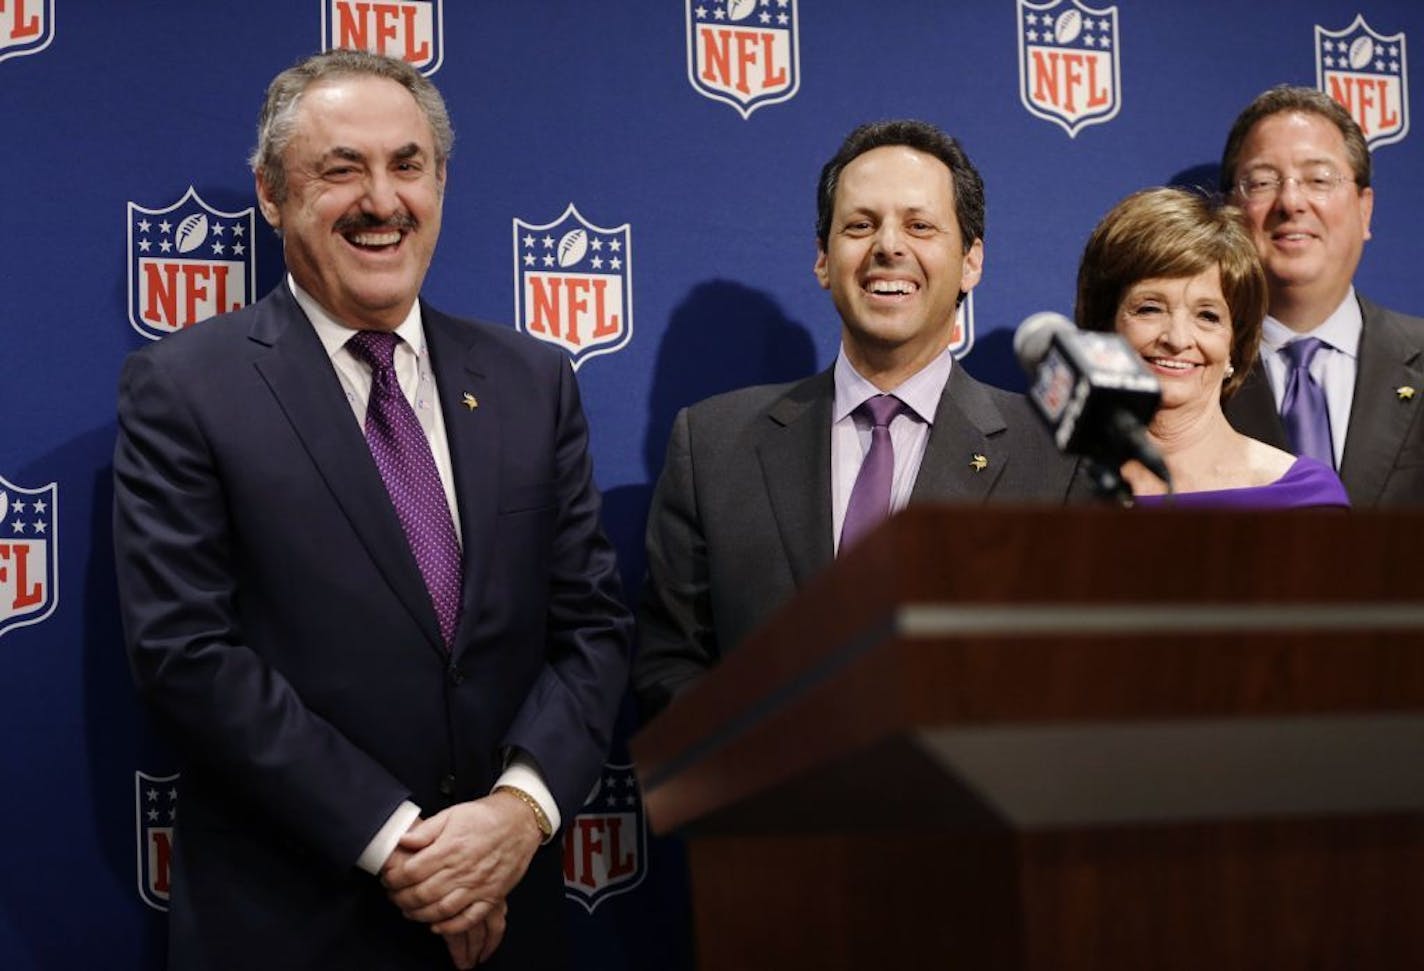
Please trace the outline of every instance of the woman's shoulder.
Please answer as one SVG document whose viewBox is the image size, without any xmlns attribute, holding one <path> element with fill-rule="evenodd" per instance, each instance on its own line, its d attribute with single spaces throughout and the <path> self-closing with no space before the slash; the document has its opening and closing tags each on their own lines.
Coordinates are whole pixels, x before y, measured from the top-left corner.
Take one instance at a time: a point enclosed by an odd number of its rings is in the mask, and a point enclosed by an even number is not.
<svg viewBox="0 0 1424 971">
<path fill-rule="evenodd" d="M 1309 456 L 1292 456 L 1293 461 L 1289 468 L 1278 481 L 1294 482 L 1327 481 L 1340 482 L 1339 477 L 1333 468 Z"/>
<path fill-rule="evenodd" d="M 1282 505 L 1301 506 L 1323 506 L 1350 507 L 1349 498 L 1342 482 L 1333 468 L 1309 456 L 1296 456 L 1286 473 L 1273 484 L 1275 492 L 1286 500 Z"/>
<path fill-rule="evenodd" d="M 1246 446 L 1246 460 L 1244 464 L 1252 487 L 1275 483 L 1290 474 L 1297 461 L 1297 456 L 1256 439 L 1242 436 Z"/>
</svg>

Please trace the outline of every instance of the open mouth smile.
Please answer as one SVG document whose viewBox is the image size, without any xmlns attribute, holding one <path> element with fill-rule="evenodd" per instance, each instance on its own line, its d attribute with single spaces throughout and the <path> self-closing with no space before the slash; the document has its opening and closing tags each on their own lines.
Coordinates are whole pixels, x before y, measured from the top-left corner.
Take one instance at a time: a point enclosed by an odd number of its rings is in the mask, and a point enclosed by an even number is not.
<svg viewBox="0 0 1424 971">
<path fill-rule="evenodd" d="M 366 231 L 346 234 L 345 238 L 353 245 L 361 248 L 378 249 L 399 245 L 403 237 L 399 230 L 381 231 Z"/>
<path fill-rule="evenodd" d="M 878 297 L 899 297 L 910 296 L 920 289 L 919 284 L 906 280 L 872 279 L 863 284 L 862 288 L 866 293 Z"/>
<path fill-rule="evenodd" d="M 1186 373 L 1203 366 L 1199 363 L 1170 358 L 1154 357 L 1148 357 L 1144 359 L 1153 367 L 1170 372 Z"/>
</svg>

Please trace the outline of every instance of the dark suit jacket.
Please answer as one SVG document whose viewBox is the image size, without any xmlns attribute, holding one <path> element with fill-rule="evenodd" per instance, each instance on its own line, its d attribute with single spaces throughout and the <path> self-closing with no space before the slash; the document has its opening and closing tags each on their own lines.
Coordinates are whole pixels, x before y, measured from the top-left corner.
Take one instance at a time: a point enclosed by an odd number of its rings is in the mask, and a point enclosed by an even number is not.
<svg viewBox="0 0 1424 971">
<path fill-rule="evenodd" d="M 1424 504 L 1424 423 L 1418 416 L 1424 405 L 1424 319 L 1397 313 L 1358 297 L 1363 319 L 1356 383 L 1339 474 L 1355 508 Z M 1264 368 L 1258 362 L 1235 395 L 1223 404 L 1227 417 L 1241 433 L 1289 451 L 1286 436 Z M 1412 398 L 1401 398 L 1396 389 L 1410 387 L 1417 391 Z"/>
<path fill-rule="evenodd" d="M 655 713 L 833 560 L 830 432 L 834 393 L 831 370 L 794 384 L 754 387 L 711 398 L 681 412 L 675 420 L 665 464 L 652 501 L 647 532 L 648 575 L 639 616 L 639 649 L 633 681 L 645 714 Z M 980 384 L 956 364 L 943 392 L 912 495 L 911 502 L 1066 501 L 1074 476 L 1074 462 L 1059 453 L 1024 397 Z M 983 472 L 970 467 L 975 453 L 989 459 Z"/>
<path fill-rule="evenodd" d="M 448 968 L 438 937 L 402 918 L 373 877 L 353 868 L 360 852 L 402 799 L 412 798 L 427 814 L 488 793 L 510 745 L 534 757 L 566 820 L 576 813 L 599 770 L 626 678 L 629 619 L 619 600 L 614 555 L 601 530 L 582 412 L 570 367 L 558 351 L 501 327 L 458 320 L 423 306 L 423 321 L 449 439 L 463 540 L 463 615 L 452 652 L 443 649 L 433 608 L 387 493 L 326 352 L 285 284 L 250 308 L 205 322 L 130 355 L 121 380 L 116 457 L 115 539 L 124 625 L 135 680 L 185 751 L 171 906 L 171 968 Z M 563 906 L 556 842 L 541 851 L 511 901 L 504 959 L 513 967 L 556 966 L 537 949 L 558 941 Z"/>
</svg>

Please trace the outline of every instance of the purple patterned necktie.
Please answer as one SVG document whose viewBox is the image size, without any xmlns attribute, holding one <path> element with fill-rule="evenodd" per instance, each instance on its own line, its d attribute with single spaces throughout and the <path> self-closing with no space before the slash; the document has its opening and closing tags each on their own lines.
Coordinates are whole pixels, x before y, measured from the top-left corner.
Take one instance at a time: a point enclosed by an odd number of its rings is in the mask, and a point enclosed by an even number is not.
<svg viewBox="0 0 1424 971">
<path fill-rule="evenodd" d="M 372 386 L 364 424 L 367 442 L 393 504 L 430 595 L 447 649 L 451 646 L 459 614 L 461 586 L 461 555 L 449 506 L 428 441 L 416 415 L 399 386 L 393 363 L 395 348 L 401 339 L 392 332 L 358 331 L 345 345 L 372 368 Z"/>
<path fill-rule="evenodd" d="M 1281 406 L 1281 415 L 1291 448 L 1295 454 L 1310 456 L 1333 468 L 1335 463 L 1329 415 L 1324 392 L 1308 370 L 1314 356 L 1325 344 L 1317 338 L 1303 338 L 1285 345 L 1280 351 L 1287 361 L 1287 378 Z"/>
<path fill-rule="evenodd" d="M 863 402 L 853 413 L 869 418 L 872 424 L 871 444 L 863 460 L 851 493 L 843 522 L 840 547 L 842 552 L 889 515 L 894 471 L 894 455 L 889 426 L 893 420 L 905 407 L 901 400 L 891 395 L 876 395 Z"/>
</svg>

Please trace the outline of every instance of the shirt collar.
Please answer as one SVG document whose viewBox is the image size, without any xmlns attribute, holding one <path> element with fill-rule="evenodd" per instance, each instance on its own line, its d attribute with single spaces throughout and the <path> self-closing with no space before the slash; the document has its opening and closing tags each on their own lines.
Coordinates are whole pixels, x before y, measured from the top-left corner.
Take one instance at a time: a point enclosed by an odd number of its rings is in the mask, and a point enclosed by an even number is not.
<svg viewBox="0 0 1424 971">
<path fill-rule="evenodd" d="M 1358 348 L 1363 325 L 1362 313 L 1352 286 L 1340 305 L 1317 327 L 1306 335 L 1300 335 L 1275 318 L 1267 316 L 1264 321 L 1262 335 L 1262 346 L 1265 351 L 1277 352 L 1285 345 L 1303 336 L 1316 337 L 1334 349 L 1354 358 L 1358 356 Z"/>
<path fill-rule="evenodd" d="M 947 348 L 922 369 L 888 392 L 899 398 L 921 421 L 931 425 L 954 362 L 952 352 Z M 833 372 L 835 393 L 832 423 L 841 421 L 869 398 L 883 392 L 860 374 L 849 361 L 842 346 L 838 352 Z"/>
<path fill-rule="evenodd" d="M 329 356 L 333 356 L 344 347 L 346 342 L 360 328 L 352 328 L 341 323 L 321 306 L 314 298 L 300 287 L 289 273 L 287 277 L 287 283 L 293 295 L 311 323 Z M 395 333 L 418 355 L 422 352 L 424 344 L 423 325 L 419 300 L 415 300 L 404 321 L 396 328 Z"/>
</svg>

